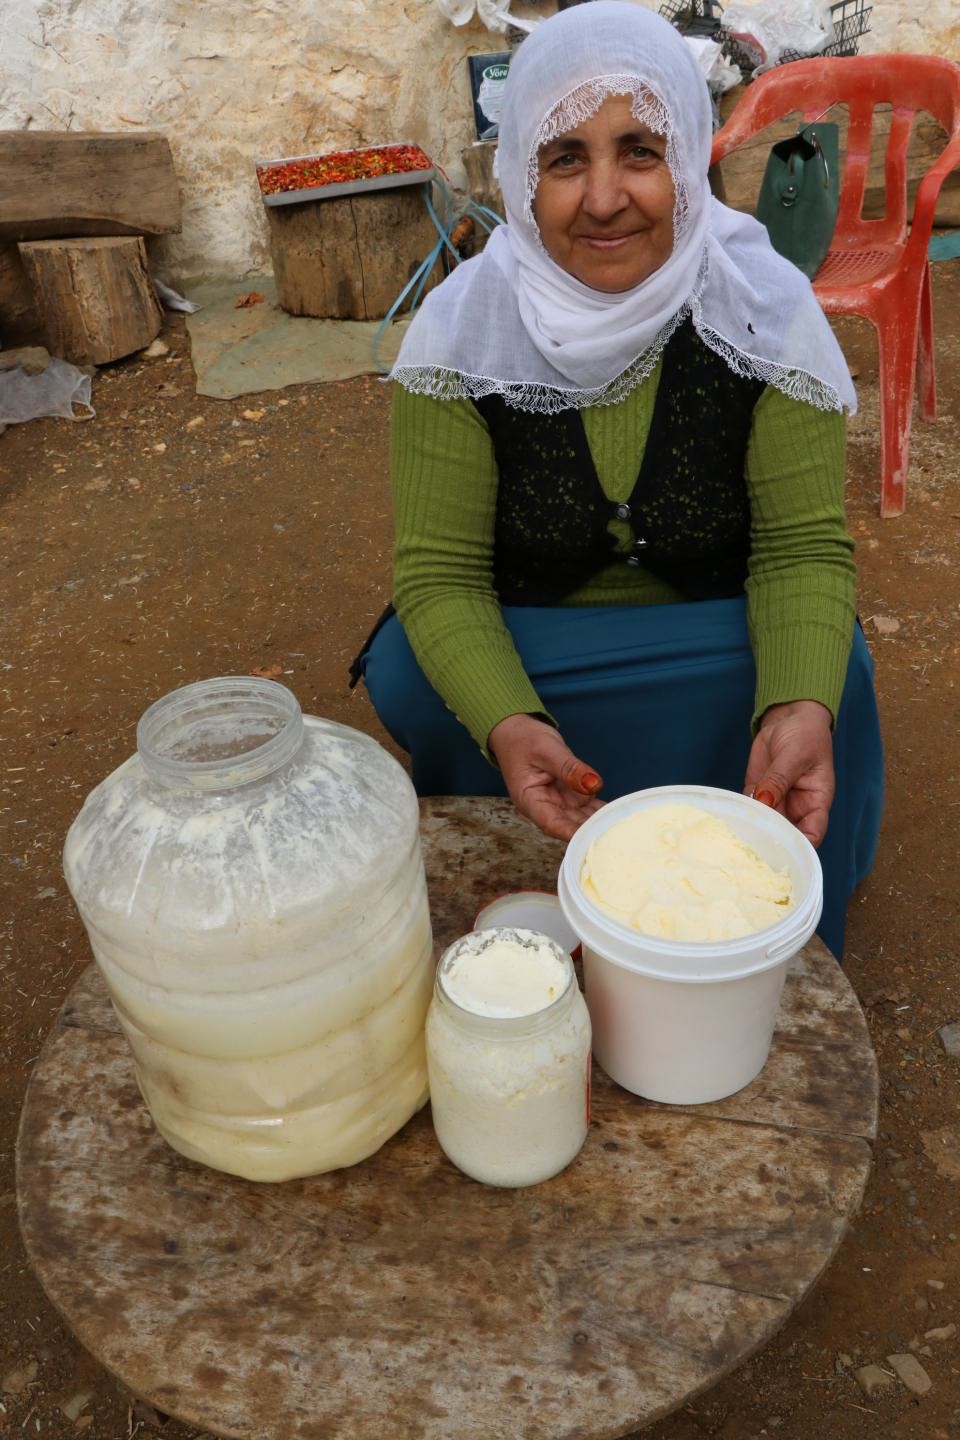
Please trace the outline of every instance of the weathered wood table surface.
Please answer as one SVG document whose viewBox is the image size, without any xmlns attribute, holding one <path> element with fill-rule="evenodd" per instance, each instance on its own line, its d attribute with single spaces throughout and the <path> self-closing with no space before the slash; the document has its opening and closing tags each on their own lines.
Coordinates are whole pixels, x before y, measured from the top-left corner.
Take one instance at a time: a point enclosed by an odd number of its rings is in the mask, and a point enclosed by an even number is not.
<svg viewBox="0 0 960 1440">
<path fill-rule="evenodd" d="M 426 1109 L 370 1160 L 350 1170 L 276 1186 L 251 1184 L 183 1160 L 158 1137 L 139 1096 L 128 1051 L 97 973 L 91 966 L 71 992 L 30 1082 L 18 1144 L 18 1196 L 26 1250 L 48 1293 L 86 1347 L 131 1390 L 161 1409 L 222 1436 L 312 1440 L 601 1440 L 634 1432 L 716 1381 L 774 1333 L 830 1261 L 859 1203 L 870 1165 L 877 1101 L 876 1067 L 861 1009 L 842 971 L 816 940 L 792 964 L 771 1058 L 758 1080 L 730 1100 L 686 1109 L 649 1104 L 617 1088 L 594 1066 L 594 1118 L 584 1150 L 568 1170 L 540 1187 L 512 1192 L 484 1187 L 463 1177 L 439 1152 Z M 482 902 L 514 888 L 553 888 L 562 848 L 519 820 L 505 800 L 424 801 L 423 833 L 437 949 L 468 929 Z"/>
</svg>

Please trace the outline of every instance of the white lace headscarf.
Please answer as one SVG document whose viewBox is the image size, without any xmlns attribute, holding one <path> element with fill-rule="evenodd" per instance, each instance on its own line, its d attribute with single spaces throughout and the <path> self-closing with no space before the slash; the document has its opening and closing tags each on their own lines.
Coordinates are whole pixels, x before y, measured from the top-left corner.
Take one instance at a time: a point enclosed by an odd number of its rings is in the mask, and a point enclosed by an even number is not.
<svg viewBox="0 0 960 1440">
<path fill-rule="evenodd" d="M 803 273 L 773 250 L 762 224 L 715 201 L 707 183 L 711 141 L 711 110 L 706 85 L 688 46 L 668 22 L 631 0 L 592 0 L 546 19 L 521 45 L 511 64 L 501 119 L 497 164 L 508 224 L 495 230 L 481 255 L 459 266 L 424 302 L 405 338 L 391 376 L 411 391 L 449 398 L 500 394 L 513 407 L 546 412 L 619 401 L 651 371 L 672 332 L 689 315 L 701 339 L 738 374 L 753 377 L 823 409 L 855 408 L 855 392 L 841 351 Z M 669 138 L 665 156 L 675 184 L 674 243 L 670 257 L 641 283 L 622 293 L 593 290 L 557 265 L 544 250 L 533 215 L 540 146 L 588 120 L 610 95 L 631 95 L 636 119 Z"/>
</svg>

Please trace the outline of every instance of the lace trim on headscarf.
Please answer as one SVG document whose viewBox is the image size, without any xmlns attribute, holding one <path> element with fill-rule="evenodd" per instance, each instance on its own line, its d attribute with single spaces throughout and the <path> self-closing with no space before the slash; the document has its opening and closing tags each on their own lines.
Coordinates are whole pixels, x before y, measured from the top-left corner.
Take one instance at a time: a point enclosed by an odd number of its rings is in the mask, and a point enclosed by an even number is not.
<svg viewBox="0 0 960 1440">
<path fill-rule="evenodd" d="M 684 307 L 671 323 L 662 344 L 649 350 L 606 385 L 582 390 L 563 389 L 539 383 L 509 382 L 437 367 L 398 366 L 390 376 L 410 392 L 444 400 L 465 399 L 474 400 L 497 394 L 511 407 L 534 413 L 552 414 L 567 410 L 619 403 L 652 372 L 667 341 L 689 312 L 689 307 Z M 822 411 L 842 411 L 844 407 L 837 390 L 807 372 L 794 370 L 753 358 L 737 350 L 715 332 L 694 322 L 697 332 L 708 347 L 723 358 L 735 374 L 770 386 L 790 398 L 807 403 Z"/>
<path fill-rule="evenodd" d="M 704 343 L 724 360 L 732 371 L 739 376 L 757 380 L 779 391 L 789 398 L 804 402 L 824 411 L 843 411 L 844 403 L 837 389 L 809 372 L 790 368 L 751 356 L 733 346 L 714 330 L 707 326 L 694 315 L 694 327 Z"/>
<path fill-rule="evenodd" d="M 739 376 L 760 381 L 791 398 L 811 405 L 823 411 L 844 411 L 844 402 L 836 388 L 808 371 L 789 367 L 751 355 L 735 346 L 703 319 L 701 302 L 706 266 L 704 266 L 695 294 L 691 298 L 689 309 L 695 330 L 705 345 L 721 357 L 732 371 Z"/>
<path fill-rule="evenodd" d="M 597 405 L 612 405 L 621 402 L 653 371 L 668 340 L 688 316 L 692 316 L 694 327 L 704 344 L 720 356 L 736 375 L 768 385 L 789 397 L 824 411 L 843 411 L 844 405 L 837 389 L 806 371 L 791 369 L 744 353 L 702 322 L 698 306 L 684 305 L 658 335 L 655 344 L 606 385 L 582 389 L 569 389 L 535 382 L 509 381 L 434 366 L 396 366 L 390 377 L 409 392 L 443 400 L 466 399 L 474 400 L 497 394 L 511 407 L 534 413 L 552 414 L 571 409 L 582 409 Z"/>
<path fill-rule="evenodd" d="M 610 381 L 596 387 L 574 388 L 554 386 L 540 382 L 513 381 L 463 372 L 441 366 L 396 365 L 389 375 L 411 393 L 442 399 L 478 399 L 498 394 L 509 406 L 534 413 L 554 414 L 566 410 L 619 403 L 652 373 L 663 350 L 677 328 L 690 316 L 698 336 L 740 377 L 761 381 L 787 396 L 826 411 L 842 411 L 845 405 L 837 389 L 809 372 L 752 356 L 729 342 L 702 318 L 702 297 L 709 270 L 709 257 L 705 248 L 693 293 L 656 335 L 653 344 Z"/>
<path fill-rule="evenodd" d="M 668 339 L 690 311 L 685 305 L 658 335 L 654 344 L 611 381 L 601 386 L 582 389 L 568 389 L 535 382 L 509 381 L 437 367 L 396 366 L 390 376 L 410 392 L 440 399 L 480 399 L 489 395 L 498 395 L 511 407 L 534 413 L 552 414 L 571 409 L 581 409 L 596 405 L 612 405 L 622 400 L 652 372 Z"/>
<path fill-rule="evenodd" d="M 533 214 L 533 204 L 540 179 L 539 152 L 550 141 L 577 128 L 595 115 L 610 96 L 627 95 L 632 97 L 631 110 L 635 119 L 655 133 L 668 136 L 665 157 L 674 185 L 674 211 L 673 218 L 675 242 L 681 237 L 687 222 L 689 206 L 675 137 L 676 131 L 668 107 L 652 88 L 633 74 L 608 74 L 593 78 L 577 86 L 558 101 L 541 123 L 534 138 L 528 158 L 524 210 L 524 218 L 531 223 L 539 241 L 539 234 Z"/>
</svg>

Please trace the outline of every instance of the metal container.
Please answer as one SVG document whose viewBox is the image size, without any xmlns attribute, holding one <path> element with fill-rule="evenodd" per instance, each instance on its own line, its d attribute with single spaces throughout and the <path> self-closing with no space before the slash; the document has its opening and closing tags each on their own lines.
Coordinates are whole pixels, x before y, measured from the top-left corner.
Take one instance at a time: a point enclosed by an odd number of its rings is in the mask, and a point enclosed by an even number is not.
<svg viewBox="0 0 960 1440">
<path fill-rule="evenodd" d="M 436 168 L 429 168 L 324 185 L 272 194 L 261 194 L 264 204 L 272 207 L 300 203 L 311 200 L 331 198 L 431 182 L 436 177 Z M 278 165 L 323 158 L 324 152 L 316 152 L 292 157 L 282 157 L 256 162 L 257 169 Z M 380 145 L 353 147 L 364 151 L 393 149 L 403 145 L 418 146 L 417 142 L 399 140 Z"/>
</svg>

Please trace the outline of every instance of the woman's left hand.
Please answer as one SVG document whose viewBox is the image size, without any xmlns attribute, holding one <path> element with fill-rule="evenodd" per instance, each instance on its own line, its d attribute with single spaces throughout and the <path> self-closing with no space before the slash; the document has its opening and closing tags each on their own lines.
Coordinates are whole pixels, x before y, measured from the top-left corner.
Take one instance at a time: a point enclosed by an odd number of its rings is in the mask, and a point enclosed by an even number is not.
<svg viewBox="0 0 960 1440">
<path fill-rule="evenodd" d="M 796 701 L 770 707 L 764 714 L 750 753 L 745 779 L 745 792 L 770 804 L 789 819 L 816 847 L 822 842 L 827 830 L 829 812 L 835 792 L 835 781 L 830 710 L 816 701 Z"/>
</svg>

